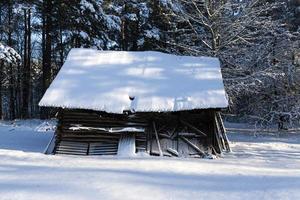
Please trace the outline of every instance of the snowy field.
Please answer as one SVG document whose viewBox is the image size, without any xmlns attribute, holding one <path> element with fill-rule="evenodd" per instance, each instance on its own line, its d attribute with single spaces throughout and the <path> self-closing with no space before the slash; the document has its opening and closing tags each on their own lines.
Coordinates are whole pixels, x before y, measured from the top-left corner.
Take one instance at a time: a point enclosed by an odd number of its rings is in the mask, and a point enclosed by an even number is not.
<svg viewBox="0 0 300 200">
<path fill-rule="evenodd" d="M 223 158 L 211 160 L 205 159 L 170 159 L 148 158 L 88 157 L 43 155 L 43 151 L 53 134 L 52 127 L 53 122 L 47 123 L 37 120 L 12 123 L 8 122 L 0 122 L 0 200 L 49 200 L 63 200 L 70 199 L 74 200 L 115 199 L 149 199 L 153 200 L 164 199 L 224 199 L 228 200 L 237 199 L 300 199 L 300 134 L 280 135 L 260 135 L 256 137 L 249 134 L 229 134 L 233 153 L 224 155 Z"/>
</svg>

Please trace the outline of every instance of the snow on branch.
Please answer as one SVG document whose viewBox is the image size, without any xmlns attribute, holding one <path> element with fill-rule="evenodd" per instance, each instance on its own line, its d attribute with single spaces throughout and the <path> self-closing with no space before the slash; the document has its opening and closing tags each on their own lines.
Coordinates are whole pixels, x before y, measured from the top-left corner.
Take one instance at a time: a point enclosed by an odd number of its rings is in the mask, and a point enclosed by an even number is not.
<svg viewBox="0 0 300 200">
<path fill-rule="evenodd" d="M 21 56 L 12 48 L 4 45 L 1 43 L 0 44 L 0 60 L 4 60 L 4 62 L 11 63 L 17 63 L 21 60 Z"/>
</svg>

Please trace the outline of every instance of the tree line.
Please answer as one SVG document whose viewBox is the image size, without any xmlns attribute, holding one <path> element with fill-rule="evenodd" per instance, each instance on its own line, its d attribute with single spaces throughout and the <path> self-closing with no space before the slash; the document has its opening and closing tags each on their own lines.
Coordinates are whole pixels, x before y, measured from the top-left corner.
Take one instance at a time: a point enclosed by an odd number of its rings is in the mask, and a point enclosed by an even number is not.
<svg viewBox="0 0 300 200">
<path fill-rule="evenodd" d="M 107 50 L 121 50 L 134 51 L 155 50 L 179 55 L 208 56 L 218 56 L 222 64 L 222 72 L 226 89 L 230 103 L 230 107 L 227 113 L 238 115 L 239 119 L 249 116 L 264 123 L 271 123 L 283 116 L 292 122 L 298 122 L 300 116 L 299 91 L 300 87 L 298 58 L 300 46 L 299 37 L 300 27 L 300 0 L 272 0 L 134 0 L 8 0 L 0 2 L 0 42 L 16 50 L 20 54 L 20 59 L 14 63 L 1 61 L 0 114 L 2 118 L 8 119 L 42 117 L 46 118 L 53 115 L 54 109 L 40 109 L 37 104 L 63 64 L 67 54 L 71 48 L 83 47 Z"/>
</svg>

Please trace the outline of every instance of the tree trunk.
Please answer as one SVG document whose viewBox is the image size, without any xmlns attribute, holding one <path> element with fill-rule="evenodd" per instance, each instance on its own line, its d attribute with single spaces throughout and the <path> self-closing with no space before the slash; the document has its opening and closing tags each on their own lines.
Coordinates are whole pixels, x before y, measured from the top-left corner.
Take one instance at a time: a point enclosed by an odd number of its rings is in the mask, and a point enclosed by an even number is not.
<svg viewBox="0 0 300 200">
<path fill-rule="evenodd" d="M 60 52 L 59 50 L 60 58 L 60 67 L 63 65 L 64 61 L 64 49 L 63 40 L 63 36 L 61 24 L 60 25 L 59 33 L 60 37 Z"/>
<path fill-rule="evenodd" d="M 27 76 L 26 72 L 28 61 L 27 62 L 28 57 L 27 53 L 28 47 L 28 39 L 27 34 L 28 36 L 27 18 L 27 11 L 28 10 L 24 9 L 24 23 L 25 27 L 24 28 L 24 55 L 23 64 L 24 64 L 23 68 L 22 87 L 22 110 L 21 112 L 22 118 L 26 118 L 27 116 L 27 98 L 26 100 L 27 93 L 26 82 Z"/>
<path fill-rule="evenodd" d="M 27 103 L 28 111 L 28 116 L 31 117 L 32 115 L 32 109 L 29 108 L 31 108 L 32 100 L 32 95 L 31 78 L 31 45 L 31 9 L 29 9 L 28 12 L 27 27 L 28 25 L 28 49 L 27 53 L 28 57 L 27 62 L 28 62 L 27 69 L 27 73 L 28 95 L 27 99 L 28 101 L 28 105 Z"/>
<path fill-rule="evenodd" d="M 0 60 L 0 117 L 1 121 L 3 118 L 2 103 L 2 91 L 3 77 L 3 68 L 4 62 Z"/>
<path fill-rule="evenodd" d="M 52 2 L 50 1 L 44 1 L 43 26 L 43 43 L 42 41 L 43 49 L 43 65 L 42 70 L 43 74 L 42 79 L 43 84 L 42 85 L 42 90 L 43 94 L 44 94 L 48 87 L 50 83 L 51 69 L 51 61 L 52 39 L 51 35 L 52 27 L 52 20 L 51 16 L 52 6 Z M 41 117 L 44 118 L 48 118 L 48 109 L 46 108 L 42 108 L 41 111 Z"/>
<path fill-rule="evenodd" d="M 13 65 L 11 64 L 9 64 L 9 97 L 10 95 L 9 101 L 9 105 L 10 119 L 15 119 L 15 106 L 14 89 L 15 89 L 14 84 L 15 82 L 13 70 Z M 8 22 L 9 26 L 8 39 L 8 46 L 12 47 L 13 46 L 12 37 L 12 20 L 13 10 L 12 3 L 13 2 L 9 1 L 8 12 Z"/>
<path fill-rule="evenodd" d="M 24 10 L 24 19 L 25 25 L 24 44 L 24 62 L 23 81 L 22 88 L 23 86 L 22 93 L 22 118 L 27 118 L 30 116 L 29 111 L 30 90 L 30 67 L 31 47 L 31 22 L 30 24 L 31 19 L 30 15 L 31 15 L 30 9 L 26 10 L 25 8 Z"/>
<path fill-rule="evenodd" d="M 10 92 L 9 98 L 10 96 L 9 105 L 10 115 L 10 119 L 14 119 L 16 118 L 15 111 L 15 97 L 14 93 L 15 89 L 14 84 L 15 81 L 13 73 L 13 65 L 11 64 L 9 64 L 9 94 Z"/>
</svg>

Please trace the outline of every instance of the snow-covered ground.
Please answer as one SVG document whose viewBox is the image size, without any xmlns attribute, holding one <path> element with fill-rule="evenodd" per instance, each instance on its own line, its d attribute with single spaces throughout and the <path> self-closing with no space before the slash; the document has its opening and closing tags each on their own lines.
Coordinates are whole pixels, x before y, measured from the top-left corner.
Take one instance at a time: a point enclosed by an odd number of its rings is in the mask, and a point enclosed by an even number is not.
<svg viewBox="0 0 300 200">
<path fill-rule="evenodd" d="M 89 200 L 100 199 L 185 199 L 244 199 L 300 199 L 300 135 L 295 134 L 274 136 L 262 135 L 255 137 L 249 134 L 229 134 L 233 153 L 227 154 L 222 158 L 213 160 L 203 159 L 177 159 L 165 158 L 161 159 L 152 157 L 136 158 L 100 157 L 61 156 L 46 155 L 42 153 L 53 134 L 52 127 L 53 122 L 48 123 L 37 120 L 13 122 L 0 122 L 0 200 L 30 200 L 39 199 L 64 200 L 68 199 L 77 200 L 85 199 Z"/>
</svg>

